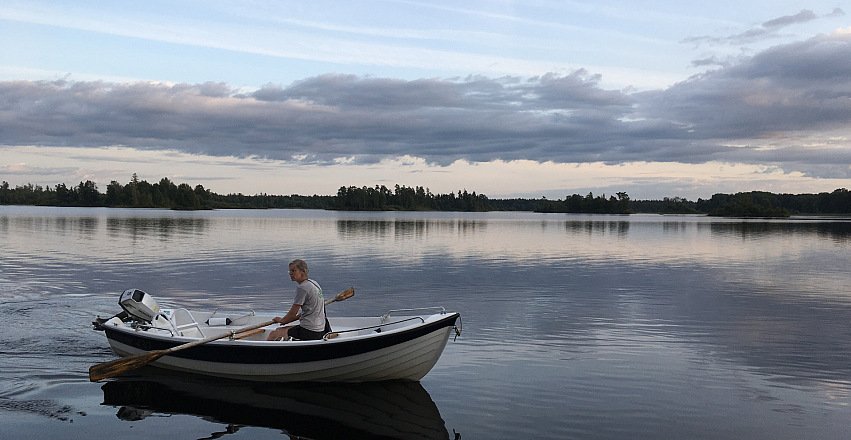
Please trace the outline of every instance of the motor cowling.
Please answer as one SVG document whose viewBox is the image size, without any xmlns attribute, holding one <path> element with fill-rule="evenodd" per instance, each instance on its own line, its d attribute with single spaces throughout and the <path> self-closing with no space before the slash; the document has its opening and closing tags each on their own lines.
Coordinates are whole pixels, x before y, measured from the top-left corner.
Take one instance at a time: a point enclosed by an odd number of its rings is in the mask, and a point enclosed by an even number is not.
<svg viewBox="0 0 851 440">
<path fill-rule="evenodd" d="M 146 322 L 151 322 L 158 314 L 158 305 L 152 296 L 138 289 L 127 289 L 120 295 L 119 304 L 122 309 L 132 316 Z"/>
</svg>

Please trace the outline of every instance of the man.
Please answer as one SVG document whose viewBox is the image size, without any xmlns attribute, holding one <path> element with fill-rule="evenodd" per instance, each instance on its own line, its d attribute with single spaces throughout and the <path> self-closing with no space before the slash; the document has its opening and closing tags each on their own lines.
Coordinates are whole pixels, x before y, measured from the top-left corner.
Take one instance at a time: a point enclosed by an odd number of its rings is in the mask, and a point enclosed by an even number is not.
<svg viewBox="0 0 851 440">
<path fill-rule="evenodd" d="M 276 340 L 281 339 L 285 341 L 290 339 L 307 340 L 318 340 L 331 330 L 326 316 L 322 291 L 318 283 L 308 278 L 308 268 L 305 261 L 297 259 L 289 263 L 289 272 L 291 280 L 298 283 L 295 298 L 291 307 L 287 314 L 282 317 L 274 317 L 274 321 L 282 325 L 288 324 L 299 319 L 299 325 L 280 327 L 269 334 L 267 340 Z"/>
</svg>

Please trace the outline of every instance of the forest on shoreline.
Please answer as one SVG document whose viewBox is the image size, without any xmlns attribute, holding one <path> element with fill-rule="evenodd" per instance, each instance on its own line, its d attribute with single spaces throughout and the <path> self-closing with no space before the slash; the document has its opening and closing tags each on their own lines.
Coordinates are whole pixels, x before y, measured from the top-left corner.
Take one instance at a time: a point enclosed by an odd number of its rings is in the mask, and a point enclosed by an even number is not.
<svg viewBox="0 0 851 440">
<path fill-rule="evenodd" d="M 87 181 L 71 187 L 59 183 L 52 188 L 29 184 L 12 188 L 7 181 L 0 182 L 0 205 L 17 205 L 158 208 L 184 210 L 222 209 L 311 209 L 373 211 L 457 211 L 474 212 L 497 211 L 525 211 L 555 213 L 629 214 L 634 213 L 683 214 L 699 214 L 738 217 L 787 217 L 793 214 L 810 214 L 833 215 L 851 214 L 851 192 L 842 187 L 830 193 L 808 194 L 778 194 L 756 191 L 732 194 L 715 194 L 710 199 L 693 201 L 677 197 L 654 200 L 631 200 L 626 193 L 620 192 L 612 196 L 588 194 L 584 196 L 575 193 L 560 200 L 538 199 L 490 199 L 482 194 L 460 190 L 456 193 L 434 194 L 427 188 L 395 185 L 392 190 L 383 185 L 371 187 L 341 187 L 335 195 L 269 195 L 217 194 L 199 185 L 193 187 L 186 183 L 176 184 L 166 177 L 153 184 L 139 179 L 135 173 L 125 186 L 114 180 L 106 188 L 106 193 L 101 193 L 94 182 Z"/>
</svg>

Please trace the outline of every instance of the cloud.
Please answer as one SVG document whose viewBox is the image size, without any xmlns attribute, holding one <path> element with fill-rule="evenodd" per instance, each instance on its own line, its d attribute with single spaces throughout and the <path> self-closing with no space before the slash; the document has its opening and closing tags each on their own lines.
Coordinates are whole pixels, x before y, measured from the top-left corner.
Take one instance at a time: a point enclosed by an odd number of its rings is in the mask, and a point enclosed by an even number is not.
<svg viewBox="0 0 851 440">
<path fill-rule="evenodd" d="M 53 167 L 36 166 L 23 162 L 18 163 L 0 165 L 0 176 L 3 176 L 0 181 L 7 181 L 6 176 L 36 176 L 59 175 L 78 175 L 79 169 L 74 167 L 66 166 L 61 167 L 57 166 Z"/>
<path fill-rule="evenodd" d="M 14 163 L 16 164 L 0 165 L 0 170 L 3 174 L 16 175 L 25 175 L 32 174 L 35 168 L 24 163 Z"/>
<path fill-rule="evenodd" d="M 794 15 L 789 15 L 780 17 L 767 21 L 762 24 L 762 29 L 778 29 L 795 24 L 802 23 L 814 20 L 818 18 L 816 14 L 811 10 L 801 10 L 800 12 Z"/>
<path fill-rule="evenodd" d="M 804 9 L 793 15 L 788 15 L 779 17 L 766 21 L 755 27 L 733 35 L 723 36 L 699 36 L 686 38 L 682 42 L 686 43 L 701 44 L 727 44 L 740 45 L 771 38 L 776 38 L 781 30 L 790 26 L 806 23 L 821 18 L 811 10 Z M 837 7 L 830 13 L 822 17 L 840 17 L 846 15 L 842 9 Z"/>
<path fill-rule="evenodd" d="M 825 15 L 827 17 L 842 17 L 846 15 L 846 13 L 841 8 L 837 7 L 830 13 Z"/>
<path fill-rule="evenodd" d="M 122 146 L 141 149 L 173 149 L 193 153 L 292 160 L 304 157 L 307 161 L 328 162 L 351 156 L 364 163 L 410 154 L 443 165 L 457 160 L 488 161 L 494 158 L 575 161 L 598 160 L 592 124 L 620 125 L 616 119 L 629 113 L 632 99 L 621 92 L 601 90 L 596 84 L 598 78 L 581 70 L 565 76 L 549 75 L 532 79 L 471 77 L 461 80 L 425 80 L 409 81 L 341 75 L 326 75 L 309 78 L 286 87 L 268 85 L 251 94 L 238 93 L 223 84 L 166 84 L 145 82 L 126 84 L 56 81 L 14 81 L 0 84 L 0 97 L 9 104 L 0 114 L 3 130 L 1 142 L 8 145 Z"/>
<path fill-rule="evenodd" d="M 676 122 L 689 129 L 689 138 L 696 142 L 735 146 L 723 154 L 725 158 L 749 163 L 764 162 L 783 164 L 788 168 L 835 177 L 839 175 L 851 176 L 851 171 L 846 164 L 851 163 L 851 148 L 848 143 L 851 132 L 851 78 L 847 75 L 851 68 L 851 34 L 842 30 L 829 35 L 820 35 L 805 41 L 771 48 L 732 66 L 699 75 L 663 91 L 649 93 L 642 100 L 641 114 L 647 117 Z"/>
<path fill-rule="evenodd" d="M 851 62 L 851 33 L 837 32 L 829 35 L 821 35 L 802 42 L 773 47 L 730 67 L 704 73 L 663 91 L 649 93 L 650 97 L 645 103 L 657 116 L 692 126 L 697 135 L 704 138 L 763 138 L 773 133 L 791 132 L 797 130 L 820 130 L 845 127 L 851 122 Z"/>
<path fill-rule="evenodd" d="M 116 146 L 141 150 L 168 150 L 222 157 L 259 158 L 317 164 L 365 164 L 406 156 L 421 158 L 433 164 L 447 165 L 459 160 L 478 162 L 525 160 L 561 163 L 603 163 L 656 162 L 679 163 L 734 162 L 771 165 L 807 173 L 849 177 L 851 170 L 838 164 L 851 164 L 851 149 L 847 144 L 851 129 L 851 32 L 842 31 L 787 45 L 777 46 L 720 69 L 701 74 L 663 90 L 635 93 L 601 88 L 601 77 L 580 69 L 567 74 L 550 74 L 529 78 L 472 76 L 464 78 L 407 80 L 336 74 L 315 76 L 287 85 L 270 84 L 249 93 L 222 83 L 185 84 L 48 81 L 10 81 L 0 83 L 0 145 L 26 145 L 84 147 Z"/>
<path fill-rule="evenodd" d="M 700 67 L 713 66 L 728 67 L 732 66 L 736 62 L 732 59 L 723 59 L 713 55 L 702 59 L 693 60 L 690 64 L 694 67 Z"/>
</svg>

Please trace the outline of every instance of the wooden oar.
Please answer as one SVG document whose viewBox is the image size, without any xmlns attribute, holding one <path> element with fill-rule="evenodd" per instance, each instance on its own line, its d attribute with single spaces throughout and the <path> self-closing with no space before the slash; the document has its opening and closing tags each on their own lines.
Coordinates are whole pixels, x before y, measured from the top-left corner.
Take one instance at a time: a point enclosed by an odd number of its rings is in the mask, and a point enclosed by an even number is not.
<svg viewBox="0 0 851 440">
<path fill-rule="evenodd" d="M 264 333 L 266 329 L 260 328 L 249 331 L 236 334 L 232 339 L 237 340 L 249 337 L 257 334 Z"/>
<path fill-rule="evenodd" d="M 94 382 L 120 374 L 146 365 L 166 355 L 245 332 L 275 324 L 275 320 L 261 323 L 241 328 L 235 331 L 225 333 L 221 335 L 213 336 L 162 350 L 155 350 L 131 356 L 121 358 L 92 366 L 89 370 L 90 381 Z M 347 299 L 354 295 L 354 290 L 352 287 L 340 293 L 334 298 L 326 301 L 326 305 Z"/>
</svg>

